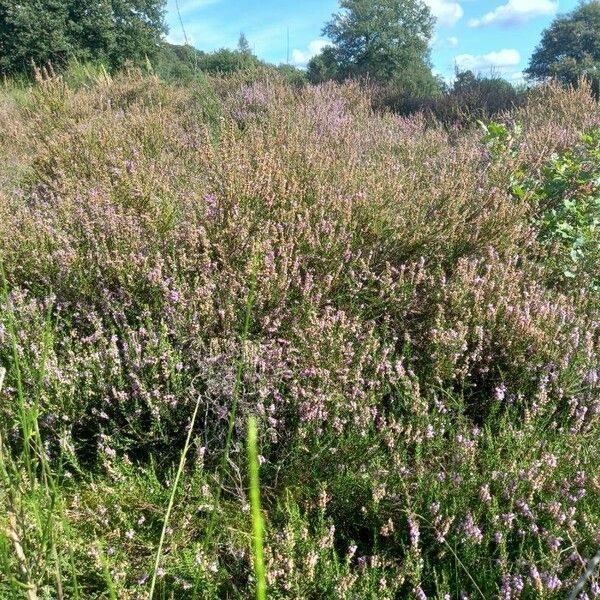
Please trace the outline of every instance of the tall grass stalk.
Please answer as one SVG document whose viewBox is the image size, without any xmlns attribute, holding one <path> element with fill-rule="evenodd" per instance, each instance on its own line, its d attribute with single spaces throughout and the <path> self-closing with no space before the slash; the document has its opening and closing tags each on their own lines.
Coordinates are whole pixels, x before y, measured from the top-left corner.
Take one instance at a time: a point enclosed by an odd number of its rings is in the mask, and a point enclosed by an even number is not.
<svg viewBox="0 0 600 600">
<path fill-rule="evenodd" d="M 150 600 L 153 599 L 157 576 L 163 549 L 164 541 L 175 498 L 181 477 L 184 469 L 186 457 L 191 443 L 191 438 L 200 404 L 201 397 L 198 396 L 190 424 L 188 430 L 184 447 L 181 453 L 179 464 L 175 479 L 172 488 L 167 509 L 164 520 L 156 556 L 152 577 L 149 595 Z"/>
<path fill-rule="evenodd" d="M 27 560 L 22 545 L 18 526 L 13 504 L 13 490 L 7 466 L 7 461 L 4 455 L 3 446 L 4 442 L 1 430 L 0 433 L 0 472 L 7 490 L 9 506 L 8 507 L 8 520 L 5 532 L 15 555 L 19 566 L 21 578 L 20 585 L 24 588 L 26 600 L 37 600 L 37 588 L 33 582 Z M 0 367 L 0 393 L 3 387 L 6 371 L 5 367 Z"/>
<path fill-rule="evenodd" d="M 247 443 L 248 465 L 250 481 L 250 497 L 252 521 L 253 551 L 253 558 L 256 582 L 256 600 L 266 600 L 266 583 L 264 559 L 263 546 L 264 523 L 261 511 L 260 498 L 259 471 L 259 464 L 257 448 L 257 427 L 255 417 L 250 417 L 248 421 Z"/>
<path fill-rule="evenodd" d="M 108 562 L 101 543 L 97 539 L 97 550 L 99 559 L 102 566 L 103 574 L 104 578 L 107 588 L 110 600 L 118 600 L 118 598 L 113 580 L 109 569 Z"/>
<path fill-rule="evenodd" d="M 238 404 L 244 373 L 246 358 L 246 346 L 248 339 L 251 321 L 252 310 L 255 302 L 257 260 L 255 256 L 253 260 L 249 283 L 249 292 L 246 300 L 243 326 L 239 337 L 241 349 L 239 358 L 237 362 L 235 379 L 233 388 L 231 409 L 229 413 L 228 426 L 223 455 L 219 467 L 218 475 L 221 477 L 216 493 L 215 505 L 219 506 L 223 484 L 223 480 L 229 457 L 237 413 Z M 211 540 L 216 522 L 216 517 L 217 511 L 213 511 L 204 541 L 206 547 Z"/>
</svg>

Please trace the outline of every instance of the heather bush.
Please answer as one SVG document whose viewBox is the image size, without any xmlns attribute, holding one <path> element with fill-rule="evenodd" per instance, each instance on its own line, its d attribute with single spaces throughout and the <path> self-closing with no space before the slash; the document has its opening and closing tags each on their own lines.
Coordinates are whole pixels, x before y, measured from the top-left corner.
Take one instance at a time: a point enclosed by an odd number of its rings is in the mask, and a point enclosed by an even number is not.
<svg viewBox="0 0 600 600">
<path fill-rule="evenodd" d="M 255 590 L 253 526 L 246 445 L 247 419 L 256 418 L 268 598 L 565 598 L 600 545 L 599 419 L 599 324 L 594 253 L 598 108 L 587 90 L 542 89 L 484 133 L 477 127 L 444 126 L 420 114 L 407 117 L 373 110 L 370 92 L 356 83 L 294 86 L 270 70 L 200 79 L 177 87 L 137 70 L 72 86 L 63 77 L 44 73 L 17 103 L 7 90 L 1 97 L 0 164 L 0 367 L 0 475 L 0 593 L 4 597 L 147 598 L 153 581 L 156 598 L 250 598 Z M 575 243 L 581 256 L 582 276 L 562 277 Z M 586 582 L 586 598 L 600 595 L 597 573 Z M 583 230 L 585 244 L 563 234 L 566 225 Z"/>
</svg>

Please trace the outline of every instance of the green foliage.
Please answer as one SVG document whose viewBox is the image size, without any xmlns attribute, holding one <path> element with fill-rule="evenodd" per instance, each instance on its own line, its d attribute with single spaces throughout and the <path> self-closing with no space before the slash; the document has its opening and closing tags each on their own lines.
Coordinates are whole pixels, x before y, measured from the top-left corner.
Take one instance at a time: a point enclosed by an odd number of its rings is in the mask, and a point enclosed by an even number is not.
<svg viewBox="0 0 600 600">
<path fill-rule="evenodd" d="M 239 50 L 232 50 L 224 48 L 205 54 L 199 60 L 199 68 L 206 73 L 219 74 L 228 75 L 240 71 L 249 71 L 259 67 L 264 64 L 255 56 Z"/>
<path fill-rule="evenodd" d="M 24 0 L 17 2 L 10 0 L 0 0 L 0 73 L 16 73 L 30 71 L 32 61 L 43 66 L 50 62 L 58 67 L 73 59 L 84 61 L 102 61 L 112 68 L 117 68 L 127 63 L 140 63 L 156 54 L 161 37 L 166 30 L 163 19 L 164 0 Z"/>
<path fill-rule="evenodd" d="M 242 34 L 240 40 L 241 46 L 235 50 L 223 48 L 210 53 L 203 52 L 190 45 L 174 45 L 165 42 L 161 43 L 159 51 L 154 61 L 154 70 L 163 80 L 178 82 L 188 82 L 199 77 L 203 74 L 211 74 L 230 75 L 237 72 L 246 71 L 253 71 L 266 65 L 251 53 L 246 37 Z M 299 79 L 299 75 L 293 67 L 289 67 L 285 74 L 291 79 Z"/>
<path fill-rule="evenodd" d="M 314 84 L 322 83 L 326 81 L 335 80 L 342 80 L 342 66 L 339 61 L 336 49 L 332 46 L 326 46 L 323 50 L 309 61 L 307 68 L 307 75 L 310 82 Z"/>
<path fill-rule="evenodd" d="M 499 76 L 493 74 L 489 76 L 475 75 L 471 70 L 465 71 L 456 71 L 456 78 L 452 87 L 452 93 L 462 100 L 465 104 L 467 108 L 471 102 L 476 102 L 480 105 L 488 104 L 493 111 L 493 102 L 494 98 L 500 98 L 506 109 L 511 107 L 510 101 L 516 101 L 517 97 L 517 93 L 514 87 L 511 83 Z"/>
<path fill-rule="evenodd" d="M 343 0 L 340 4 L 342 11 L 334 15 L 324 28 L 322 33 L 332 39 L 333 47 L 325 49 L 319 57 L 314 58 L 309 66 L 309 77 L 314 81 L 352 77 L 367 77 L 376 82 L 395 82 L 412 91 L 420 90 L 423 85 L 431 87 L 434 80 L 429 64 L 429 42 L 433 33 L 434 20 L 428 7 L 420 0 Z"/>
<path fill-rule="evenodd" d="M 531 172 L 523 165 L 518 166 L 510 177 L 510 191 L 517 199 L 530 201 L 534 207 L 532 223 L 536 230 L 539 240 L 548 250 L 548 271 L 555 282 L 576 279 L 578 284 L 593 290 L 600 290 L 600 128 L 581 136 L 580 143 L 554 154 L 537 174 Z M 484 126 L 485 134 L 482 140 L 498 160 L 508 156 L 518 160 L 522 129 L 516 125 L 511 132 L 504 124 L 492 122 Z"/>
<path fill-rule="evenodd" d="M 582 76 L 590 79 L 597 94 L 600 90 L 600 0 L 591 0 L 582 3 L 573 11 L 566 15 L 557 17 L 548 29 L 544 31 L 541 42 L 533 54 L 526 72 L 532 79 L 543 80 L 547 78 L 555 78 L 564 84 L 575 85 Z"/>
<path fill-rule="evenodd" d="M 198 77 L 200 70 L 200 62 L 206 53 L 200 51 L 189 45 L 176 45 L 163 42 L 153 62 L 154 70 L 157 75 L 166 81 L 173 81 L 186 82 Z"/>
<path fill-rule="evenodd" d="M 291 65 L 284 64 L 280 64 L 275 68 L 282 77 L 284 81 L 292 85 L 297 86 L 301 86 L 309 82 L 309 80 L 307 76 L 307 72 L 304 70 Z"/>
<path fill-rule="evenodd" d="M 404 88 L 400 85 L 381 86 L 375 96 L 375 106 L 389 108 L 400 114 L 411 114 L 415 112 L 422 112 L 447 125 L 470 125 L 479 120 L 487 121 L 522 104 L 526 95 L 501 77 L 476 75 L 472 71 L 456 72 L 456 78 L 452 88 L 446 88 L 442 80 L 427 88 L 427 79 L 415 90 Z"/>
<path fill-rule="evenodd" d="M 522 129 L 519 124 L 515 124 L 512 132 L 505 124 L 493 122 L 486 123 L 478 122 L 484 131 L 484 135 L 482 141 L 496 157 L 501 157 L 505 152 L 514 157 L 516 157 L 518 152 L 515 143 L 522 133 Z"/>
<path fill-rule="evenodd" d="M 529 182 L 528 189 L 539 206 L 538 215 L 534 222 L 539 231 L 540 240 L 544 243 L 557 248 L 555 270 L 565 278 L 574 278 L 596 290 L 600 289 L 600 128 L 582 136 L 581 143 L 577 146 L 556 154 L 542 170 L 540 178 Z"/>
<path fill-rule="evenodd" d="M 256 600 L 266 600 L 266 584 L 263 543 L 264 533 L 264 521 L 261 510 L 259 472 L 259 458 L 257 446 L 257 440 L 258 436 L 256 420 L 253 416 L 248 419 L 247 442 L 248 468 L 250 479 L 250 497 L 252 517 L 253 545 L 253 563 L 256 580 Z"/>
</svg>

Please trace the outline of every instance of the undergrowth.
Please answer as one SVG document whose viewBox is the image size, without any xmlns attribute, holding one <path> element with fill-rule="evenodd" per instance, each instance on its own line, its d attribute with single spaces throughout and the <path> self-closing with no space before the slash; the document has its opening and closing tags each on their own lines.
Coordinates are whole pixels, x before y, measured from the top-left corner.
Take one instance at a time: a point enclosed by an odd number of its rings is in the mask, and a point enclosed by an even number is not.
<svg viewBox="0 0 600 600">
<path fill-rule="evenodd" d="M 369 95 L 357 84 L 291 87 L 270 73 L 203 79 L 179 87 L 136 71 L 109 77 L 100 69 L 78 65 L 70 78 L 40 72 L 35 86 L 5 87 L 0 96 L 0 598 L 232 598 L 363 599 L 564 598 L 585 573 L 580 599 L 600 596 L 599 574 L 585 568 L 600 546 L 598 222 L 600 112 L 588 89 L 538 88 L 523 105 L 486 126 L 448 129 L 419 114 L 408 118 L 373 110 Z"/>
</svg>

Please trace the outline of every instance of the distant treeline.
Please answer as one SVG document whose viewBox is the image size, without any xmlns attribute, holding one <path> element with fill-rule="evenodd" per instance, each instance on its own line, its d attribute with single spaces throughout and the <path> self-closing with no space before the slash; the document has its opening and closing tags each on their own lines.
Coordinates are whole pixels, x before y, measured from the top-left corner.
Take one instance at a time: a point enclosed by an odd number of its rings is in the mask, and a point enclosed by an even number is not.
<svg viewBox="0 0 600 600">
<path fill-rule="evenodd" d="M 322 33 L 330 42 L 302 69 L 288 64 L 274 65 L 259 60 L 243 32 L 235 49 L 223 48 L 210 52 L 201 51 L 189 44 L 175 45 L 165 41 L 165 0 L 22 0 L 17 4 L 12 0 L 0 0 L 0 75 L 27 78 L 34 69 L 50 65 L 57 71 L 74 62 L 81 64 L 95 63 L 113 71 L 132 65 L 148 65 L 165 81 L 187 83 L 204 74 L 228 75 L 241 72 L 268 71 L 297 86 L 334 81 L 359 80 L 371 87 L 375 109 L 388 109 L 403 114 L 422 111 L 444 122 L 453 123 L 494 116 L 520 105 L 528 92 L 524 82 L 514 86 L 497 73 L 484 74 L 457 70 L 452 84 L 432 72 L 430 50 L 436 20 L 423 0 L 340 0 L 340 8 L 323 27 Z M 596 96 L 600 89 L 600 0 L 587 0 L 569 14 L 558 17 L 544 33 L 525 73 L 528 84 L 554 79 L 565 85 L 577 86 L 582 78 L 588 79 Z"/>
</svg>

